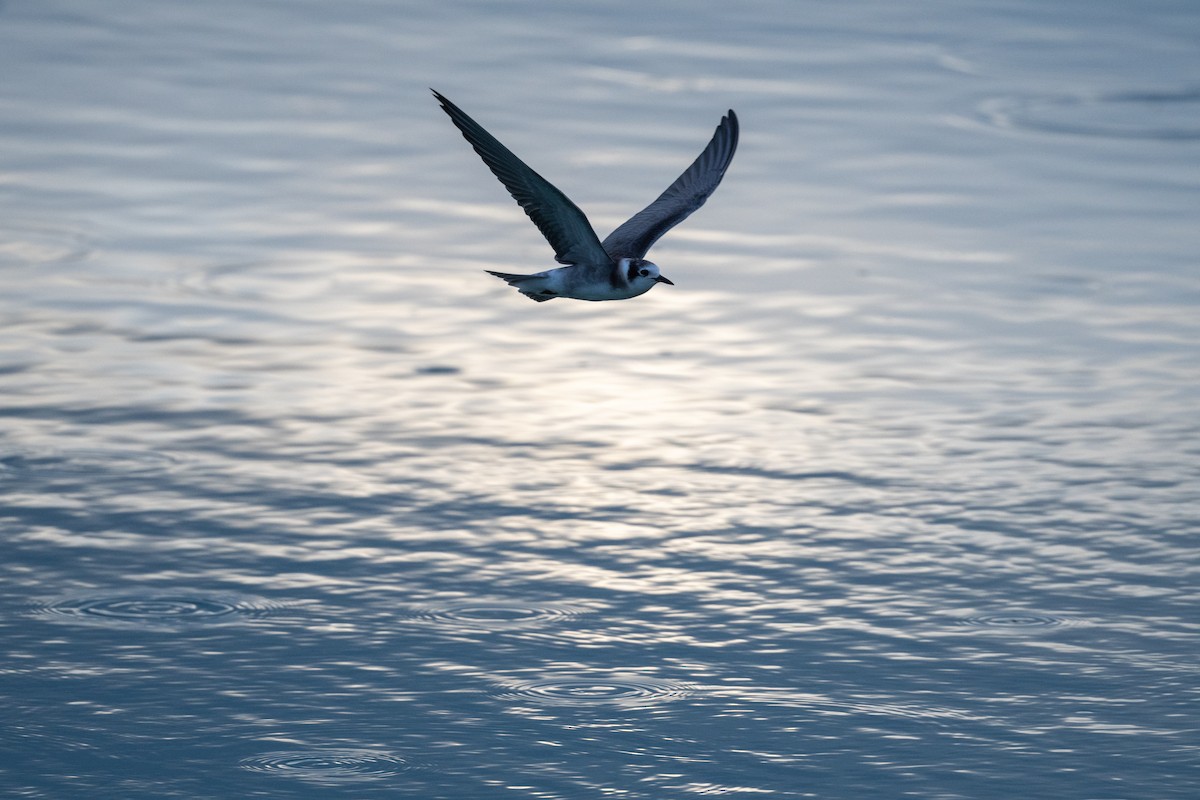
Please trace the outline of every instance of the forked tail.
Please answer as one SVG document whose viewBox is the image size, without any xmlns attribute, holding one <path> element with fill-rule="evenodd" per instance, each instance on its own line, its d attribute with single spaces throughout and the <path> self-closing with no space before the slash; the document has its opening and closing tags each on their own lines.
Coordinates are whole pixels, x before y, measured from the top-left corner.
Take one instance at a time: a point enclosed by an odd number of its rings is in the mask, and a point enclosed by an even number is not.
<svg viewBox="0 0 1200 800">
<path fill-rule="evenodd" d="M 524 295 L 537 302 L 542 302 L 552 299 L 557 295 L 546 292 L 540 292 L 530 283 L 540 281 L 544 276 L 503 273 L 489 270 L 484 270 L 490 274 L 505 281 L 510 285 L 516 288 Z"/>
</svg>

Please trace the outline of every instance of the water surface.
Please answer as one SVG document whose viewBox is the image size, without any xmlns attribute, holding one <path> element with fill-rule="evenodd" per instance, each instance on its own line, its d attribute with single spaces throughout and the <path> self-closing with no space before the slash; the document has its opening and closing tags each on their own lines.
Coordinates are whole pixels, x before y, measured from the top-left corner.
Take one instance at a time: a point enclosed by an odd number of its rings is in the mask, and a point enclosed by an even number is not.
<svg viewBox="0 0 1200 800">
<path fill-rule="evenodd" d="M 1197 581 L 1200 240 L 1194 221 L 1200 177 L 1200 14 L 1188 3 L 794 4 L 279 3 L 13 2 L 0 6 L 0 702 L 0 788 L 11 797 L 685 798 L 695 796 L 999 798 L 1022 792 L 1067 800 L 1190 797 L 1200 779 Z M 625 303 L 531 303 L 480 270 L 531 271 L 551 267 L 550 249 L 437 108 L 428 86 L 451 97 L 586 209 L 602 235 L 658 194 L 699 151 L 727 107 L 742 118 L 742 146 L 720 191 L 651 253 L 675 284 Z"/>
</svg>

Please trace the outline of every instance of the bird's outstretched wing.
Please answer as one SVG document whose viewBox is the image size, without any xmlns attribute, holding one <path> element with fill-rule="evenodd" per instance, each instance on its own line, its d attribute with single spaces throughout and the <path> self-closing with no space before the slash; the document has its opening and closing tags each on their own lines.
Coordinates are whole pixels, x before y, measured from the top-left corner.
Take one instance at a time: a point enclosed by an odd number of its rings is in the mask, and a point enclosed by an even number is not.
<svg viewBox="0 0 1200 800">
<path fill-rule="evenodd" d="M 703 205 L 721 181 L 736 151 L 739 129 L 737 117 L 732 109 L 722 119 L 709 143 L 693 163 L 653 202 L 617 228 L 603 242 L 603 247 L 612 259 L 617 260 L 624 257 L 642 258 L 660 237 Z"/>
<path fill-rule="evenodd" d="M 611 261 L 586 216 L 568 197 L 528 166 L 464 112 L 435 90 L 431 90 L 445 111 L 477 153 L 520 205 L 555 251 L 556 261 L 563 264 L 606 265 Z"/>
</svg>

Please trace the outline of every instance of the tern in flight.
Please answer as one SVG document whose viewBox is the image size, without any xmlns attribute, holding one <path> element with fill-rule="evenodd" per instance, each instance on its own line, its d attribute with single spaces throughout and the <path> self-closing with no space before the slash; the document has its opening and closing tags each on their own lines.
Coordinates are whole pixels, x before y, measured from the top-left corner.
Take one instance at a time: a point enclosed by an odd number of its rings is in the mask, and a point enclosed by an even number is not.
<svg viewBox="0 0 1200 800">
<path fill-rule="evenodd" d="M 618 227 L 602 243 L 583 212 L 566 195 L 532 169 L 442 94 L 432 92 L 465 138 L 535 224 L 554 250 L 556 261 L 567 266 L 531 274 L 488 273 L 504 280 L 537 303 L 559 297 L 593 301 L 628 299 L 643 294 L 658 283 L 675 284 L 660 274 L 659 266 L 645 259 L 646 253 L 659 238 L 703 205 L 720 183 L 734 155 L 738 140 L 738 120 L 732 109 L 723 117 L 703 152 L 656 200 Z"/>
</svg>

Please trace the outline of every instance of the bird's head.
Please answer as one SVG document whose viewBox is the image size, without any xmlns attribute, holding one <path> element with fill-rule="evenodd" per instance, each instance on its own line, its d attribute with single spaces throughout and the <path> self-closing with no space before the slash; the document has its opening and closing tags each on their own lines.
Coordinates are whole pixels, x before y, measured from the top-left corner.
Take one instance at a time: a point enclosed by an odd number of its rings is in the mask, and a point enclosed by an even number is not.
<svg viewBox="0 0 1200 800">
<path fill-rule="evenodd" d="M 674 285 L 672 281 L 661 275 L 659 268 L 655 263 L 642 259 L 625 259 L 627 272 L 626 277 L 631 287 L 641 288 L 645 291 L 652 287 L 655 283 L 665 283 L 669 285 Z"/>
</svg>

